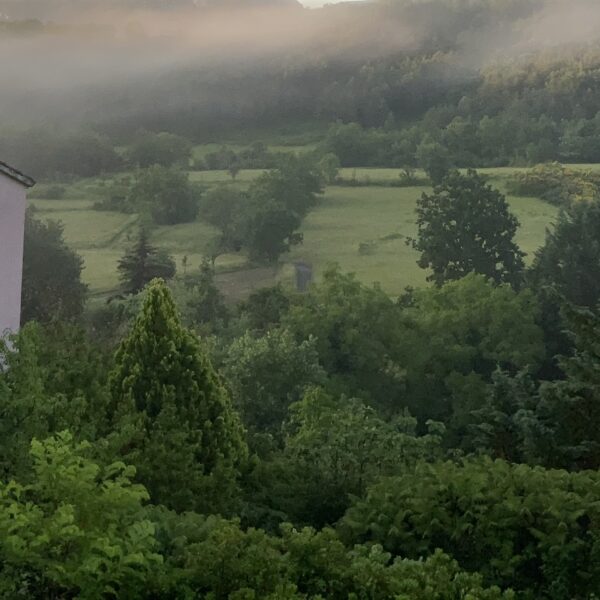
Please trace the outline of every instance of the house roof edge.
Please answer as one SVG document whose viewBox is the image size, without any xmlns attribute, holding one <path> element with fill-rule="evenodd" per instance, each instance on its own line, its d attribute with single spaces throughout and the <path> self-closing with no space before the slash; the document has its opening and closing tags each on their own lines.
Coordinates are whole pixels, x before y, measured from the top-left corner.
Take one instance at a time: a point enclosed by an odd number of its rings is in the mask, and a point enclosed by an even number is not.
<svg viewBox="0 0 600 600">
<path fill-rule="evenodd" d="M 36 183 L 34 179 L 28 176 L 16 169 L 5 163 L 0 160 L 0 173 L 10 178 L 28 188 L 33 187 Z"/>
</svg>

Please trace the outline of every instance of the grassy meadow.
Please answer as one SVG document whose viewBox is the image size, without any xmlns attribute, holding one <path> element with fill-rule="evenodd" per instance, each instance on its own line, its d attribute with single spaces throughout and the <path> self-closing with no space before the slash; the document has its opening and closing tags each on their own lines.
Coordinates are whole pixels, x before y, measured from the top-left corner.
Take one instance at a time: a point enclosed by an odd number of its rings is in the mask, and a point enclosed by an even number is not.
<svg viewBox="0 0 600 600">
<path fill-rule="evenodd" d="M 338 263 L 344 271 L 355 272 L 360 280 L 369 284 L 377 282 L 392 295 L 400 294 L 406 286 L 424 286 L 427 273 L 417 266 L 418 253 L 406 242 L 416 234 L 415 215 L 415 204 L 425 188 L 419 187 L 400 188 L 368 187 L 355 188 L 341 187 L 332 187 L 327 190 L 321 206 L 306 217 L 304 225 L 304 244 L 293 249 L 287 261 L 303 260 L 313 264 L 318 275 L 329 262 Z M 546 228 L 556 215 L 555 208 L 535 198 L 509 198 L 510 206 L 522 223 L 517 240 L 523 250 L 530 255 L 543 244 Z"/>
<path fill-rule="evenodd" d="M 393 187 L 384 183 L 399 179 L 399 169 L 342 169 L 340 175 L 345 180 L 354 179 L 361 182 L 359 186 L 331 186 L 326 189 L 320 205 L 308 215 L 303 225 L 304 243 L 296 247 L 274 267 L 260 267 L 249 265 L 244 254 L 223 255 L 217 260 L 218 284 L 231 300 L 243 297 L 254 289 L 280 281 L 291 286 L 294 276 L 293 262 L 304 261 L 312 264 L 317 278 L 329 264 L 338 263 L 344 271 L 355 272 L 360 280 L 368 284 L 377 282 L 390 294 L 399 295 L 406 286 L 420 286 L 425 284 L 426 273 L 416 265 L 417 254 L 406 242 L 416 233 L 415 203 L 426 187 Z M 59 200 L 44 199 L 42 187 L 31 202 L 41 218 L 58 220 L 63 223 L 67 242 L 83 257 L 85 264 L 83 276 L 93 296 L 107 295 L 118 286 L 117 262 L 134 238 L 139 216 L 92 210 L 93 202 L 99 199 L 109 182 L 105 180 L 84 180 L 66 186 L 64 197 Z M 152 243 L 170 252 L 176 259 L 179 271 L 183 271 L 183 260 L 187 257 L 187 269 L 196 269 L 200 263 L 205 249 L 218 233 L 211 225 L 198 221 L 193 223 L 155 228 L 152 232 Z M 547 226 L 554 220 L 557 210 L 539 199 L 509 197 L 510 204 L 521 224 L 517 241 L 530 258 L 543 243 Z M 223 184 L 245 186 L 260 174 L 262 170 L 242 170 L 234 182 L 226 171 L 190 172 L 190 180 L 209 186 Z M 484 169 L 494 184 L 502 190 L 504 180 L 514 169 Z"/>
</svg>

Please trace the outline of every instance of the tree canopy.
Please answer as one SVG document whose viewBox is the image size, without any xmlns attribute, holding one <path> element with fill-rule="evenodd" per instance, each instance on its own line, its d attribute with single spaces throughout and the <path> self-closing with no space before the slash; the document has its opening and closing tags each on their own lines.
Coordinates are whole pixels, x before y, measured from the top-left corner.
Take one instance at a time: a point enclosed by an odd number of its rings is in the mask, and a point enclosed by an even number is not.
<svg viewBox="0 0 600 600">
<path fill-rule="evenodd" d="M 514 241 L 519 222 L 511 212 L 504 196 L 486 183 L 485 179 L 471 169 L 465 176 L 456 171 L 449 174 L 434 190 L 433 194 L 424 193 L 417 205 L 418 235 L 412 246 L 422 254 L 418 265 L 433 272 L 427 279 L 440 285 L 447 281 L 458 279 L 472 272 L 482 274 L 498 283 L 508 282 L 514 285 L 519 283 L 524 268 L 523 254 Z"/>
<path fill-rule="evenodd" d="M 195 335 L 183 327 L 169 290 L 161 280 L 154 280 L 148 287 L 142 310 L 116 353 L 115 366 L 110 379 L 113 421 L 121 428 L 124 439 L 116 440 L 137 469 L 139 478 L 158 499 L 166 505 L 184 510 L 226 501 L 221 495 L 235 480 L 237 470 L 246 458 L 247 452 L 243 430 L 226 391 Z"/>
<path fill-rule="evenodd" d="M 44 321 L 76 319 L 82 315 L 88 287 L 80 280 L 84 264 L 81 257 L 68 247 L 64 239 L 63 225 L 59 222 L 50 220 L 44 221 L 38 219 L 30 208 L 26 214 L 25 225 L 21 315 L 22 323 L 33 320 Z"/>
<path fill-rule="evenodd" d="M 134 183 L 129 191 L 127 203 L 139 211 L 149 214 L 157 225 L 170 225 L 194 221 L 198 213 L 198 194 L 195 188 L 190 184 L 188 176 L 185 172 L 155 164 L 139 172 Z"/>
<path fill-rule="evenodd" d="M 574 202 L 560 213 L 556 225 L 547 232 L 545 245 L 537 252 L 530 273 L 531 281 L 538 287 L 551 286 L 567 300 L 579 306 L 595 308 L 600 300 L 600 237 L 598 233 L 600 226 L 600 206 L 597 200 Z"/>
</svg>

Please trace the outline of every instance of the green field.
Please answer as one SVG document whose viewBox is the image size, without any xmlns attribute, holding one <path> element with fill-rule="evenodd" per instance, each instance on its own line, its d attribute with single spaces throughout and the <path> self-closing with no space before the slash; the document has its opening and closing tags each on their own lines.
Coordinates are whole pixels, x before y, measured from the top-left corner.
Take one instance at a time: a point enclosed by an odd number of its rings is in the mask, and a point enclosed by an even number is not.
<svg viewBox="0 0 600 600">
<path fill-rule="evenodd" d="M 377 282 L 392 295 L 400 294 L 406 286 L 423 286 L 427 274 L 416 265 L 417 254 L 405 241 L 415 234 L 415 202 L 427 187 L 387 187 L 380 184 L 368 187 L 334 186 L 327 188 L 320 205 L 308 215 L 303 225 L 304 243 L 296 247 L 273 268 L 259 268 L 249 265 L 243 254 L 220 256 L 217 262 L 218 283 L 229 298 L 241 298 L 253 289 L 280 281 L 291 284 L 294 276 L 293 262 L 304 261 L 313 265 L 317 279 L 328 264 L 337 263 L 346 271 L 355 272 L 361 281 L 369 284 Z M 66 241 L 81 254 L 85 261 L 84 278 L 93 295 L 107 294 L 118 286 L 116 266 L 125 249 L 131 242 L 137 226 L 138 216 L 92 210 L 92 203 L 98 199 L 107 182 L 102 180 L 87 180 L 68 186 L 64 200 L 31 199 L 40 218 L 55 219 L 64 223 Z M 188 269 L 195 269 L 201 262 L 204 250 L 218 232 L 210 226 L 200 221 L 194 223 L 153 229 L 152 243 L 170 252 L 177 261 L 178 269 L 182 271 L 182 260 L 187 257 Z M 545 230 L 558 213 L 555 208 L 537 199 L 508 197 L 510 204 L 521 224 L 517 240 L 529 258 L 544 242 Z M 400 173 L 395 169 L 364 169 L 343 169 L 342 177 L 368 178 L 372 181 L 394 181 Z M 232 182 L 226 171 L 191 172 L 191 179 L 210 185 Z M 503 179 L 515 171 L 510 169 L 483 169 L 500 189 L 504 187 Z M 262 170 L 244 170 L 237 176 L 238 185 L 245 185 L 260 174 Z"/>
<path fill-rule="evenodd" d="M 353 188 L 333 187 L 328 189 L 321 206 L 308 216 L 304 225 L 304 244 L 293 249 L 287 261 L 302 260 L 312 263 L 318 275 L 328 263 L 337 263 L 346 271 L 355 272 L 360 279 L 367 283 L 379 282 L 385 290 L 394 295 L 401 293 L 406 286 L 420 286 L 425 284 L 426 273 L 417 266 L 418 253 L 406 244 L 407 239 L 416 234 L 415 215 L 415 205 L 424 188 Z M 533 198 L 509 198 L 510 205 L 521 223 L 518 238 L 519 245 L 530 255 L 543 244 L 546 228 L 556 215 L 556 209 L 544 202 Z"/>
</svg>

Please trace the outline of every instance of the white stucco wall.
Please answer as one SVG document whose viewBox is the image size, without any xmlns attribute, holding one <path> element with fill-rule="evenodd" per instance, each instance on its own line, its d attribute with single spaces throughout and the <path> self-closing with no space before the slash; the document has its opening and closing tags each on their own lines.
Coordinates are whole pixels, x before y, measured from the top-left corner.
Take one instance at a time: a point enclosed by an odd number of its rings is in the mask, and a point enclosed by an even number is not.
<svg viewBox="0 0 600 600">
<path fill-rule="evenodd" d="M 21 292 L 23 252 L 24 223 L 26 204 L 26 189 L 23 185 L 0 173 L 0 335 L 10 331 L 16 332 L 20 324 Z"/>
</svg>

